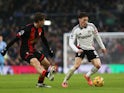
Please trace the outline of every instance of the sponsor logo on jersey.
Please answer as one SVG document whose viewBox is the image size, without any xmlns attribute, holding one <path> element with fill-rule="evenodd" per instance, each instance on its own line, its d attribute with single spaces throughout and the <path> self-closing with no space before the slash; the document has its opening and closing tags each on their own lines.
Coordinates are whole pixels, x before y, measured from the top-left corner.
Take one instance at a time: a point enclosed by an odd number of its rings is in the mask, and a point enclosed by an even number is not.
<svg viewBox="0 0 124 93">
<path fill-rule="evenodd" d="M 77 38 L 85 39 L 92 36 L 91 33 L 90 35 L 84 36 L 80 36 Z"/>
</svg>

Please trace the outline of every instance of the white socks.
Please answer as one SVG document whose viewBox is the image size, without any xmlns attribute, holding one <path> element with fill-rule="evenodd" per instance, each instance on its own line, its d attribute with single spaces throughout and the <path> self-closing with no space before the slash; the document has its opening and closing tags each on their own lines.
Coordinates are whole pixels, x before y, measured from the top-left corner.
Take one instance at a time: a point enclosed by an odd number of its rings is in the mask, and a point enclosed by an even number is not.
<svg viewBox="0 0 124 93">
<path fill-rule="evenodd" d="M 70 79 L 70 78 L 73 74 L 76 69 L 73 67 L 68 71 L 68 72 L 65 77 L 63 82 L 68 82 L 66 81 Z"/>
<path fill-rule="evenodd" d="M 88 77 L 89 77 L 98 71 L 98 68 L 94 67 L 85 75 Z"/>
<path fill-rule="evenodd" d="M 68 71 L 68 72 L 65 77 L 63 82 L 67 82 L 73 74 L 76 69 L 73 67 Z M 89 77 L 98 71 L 98 68 L 94 67 L 85 75 L 88 77 Z"/>
</svg>

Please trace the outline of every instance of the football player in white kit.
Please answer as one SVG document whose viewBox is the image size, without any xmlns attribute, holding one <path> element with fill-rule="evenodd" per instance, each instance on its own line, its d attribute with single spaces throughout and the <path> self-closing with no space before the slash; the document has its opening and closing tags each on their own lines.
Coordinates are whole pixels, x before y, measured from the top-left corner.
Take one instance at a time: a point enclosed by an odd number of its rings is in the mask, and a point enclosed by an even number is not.
<svg viewBox="0 0 124 93">
<path fill-rule="evenodd" d="M 106 53 L 106 49 L 102 41 L 100 35 L 99 37 L 98 31 L 94 24 L 88 22 L 89 18 L 87 14 L 88 13 L 82 12 L 81 11 L 78 15 L 78 18 L 79 24 L 74 27 L 71 33 L 69 40 L 69 44 L 73 51 L 76 52 L 75 61 L 74 65 L 73 66 L 68 72 L 65 77 L 62 83 L 62 87 L 66 88 L 67 86 L 68 88 L 68 81 L 73 74 L 76 69 L 78 69 L 81 64 L 81 62 L 86 54 L 88 61 L 92 63 L 94 65 L 92 69 L 87 73 L 82 76 L 87 80 L 88 84 L 88 85 L 92 86 L 93 84 L 91 79 L 90 76 L 97 72 L 101 66 L 101 62 L 99 57 L 93 45 L 94 42 L 93 41 L 94 37 L 96 39 L 103 53 Z M 75 45 L 75 40 L 77 41 L 77 45 Z"/>
</svg>

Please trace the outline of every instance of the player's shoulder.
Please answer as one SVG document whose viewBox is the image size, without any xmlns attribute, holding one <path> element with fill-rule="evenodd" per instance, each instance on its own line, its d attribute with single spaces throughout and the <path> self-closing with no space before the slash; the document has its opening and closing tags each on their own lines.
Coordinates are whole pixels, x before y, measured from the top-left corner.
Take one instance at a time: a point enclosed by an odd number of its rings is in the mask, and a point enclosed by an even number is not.
<svg viewBox="0 0 124 93">
<path fill-rule="evenodd" d="M 92 23 L 88 22 L 87 25 L 93 27 L 94 28 L 95 27 L 94 23 Z"/>
<path fill-rule="evenodd" d="M 25 28 L 30 28 L 34 27 L 34 24 L 30 23 L 32 24 L 29 24 L 25 25 Z"/>
<path fill-rule="evenodd" d="M 26 25 L 21 27 L 20 31 L 23 31 L 28 32 L 35 26 L 32 24 L 28 24 Z"/>
<path fill-rule="evenodd" d="M 73 29 L 74 30 L 78 28 L 79 28 L 79 24 L 78 24 L 74 26 Z"/>
<path fill-rule="evenodd" d="M 95 26 L 94 23 L 88 22 L 87 25 L 90 26 Z"/>
<path fill-rule="evenodd" d="M 24 25 L 19 28 L 19 30 L 22 30 L 33 27 L 33 24 L 26 24 L 28 25 Z"/>
<path fill-rule="evenodd" d="M 77 24 L 77 25 L 73 27 L 72 31 L 74 31 L 78 29 L 79 28 L 79 24 Z"/>
<path fill-rule="evenodd" d="M 17 37 L 19 34 L 19 36 L 24 34 L 25 33 L 29 32 L 32 27 L 33 27 L 33 24 L 26 24 L 28 25 L 21 26 L 18 31 L 17 33 Z"/>
</svg>

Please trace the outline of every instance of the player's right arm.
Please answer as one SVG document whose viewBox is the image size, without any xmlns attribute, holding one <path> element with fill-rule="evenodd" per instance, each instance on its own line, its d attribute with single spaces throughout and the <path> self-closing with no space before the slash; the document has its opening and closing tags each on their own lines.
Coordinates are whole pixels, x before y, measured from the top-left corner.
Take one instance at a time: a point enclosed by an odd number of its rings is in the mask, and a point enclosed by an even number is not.
<svg viewBox="0 0 124 93">
<path fill-rule="evenodd" d="M 4 56 L 10 47 L 21 38 L 21 35 L 22 37 L 25 33 L 25 30 L 23 29 L 21 30 L 17 33 L 15 38 L 9 42 L 5 48 L 1 51 L 1 54 Z"/>
<path fill-rule="evenodd" d="M 69 38 L 69 45 L 72 49 L 74 51 L 77 53 L 80 53 L 84 51 L 82 49 L 78 49 L 75 44 L 74 44 L 77 37 L 76 38 L 76 34 L 75 29 L 73 29 Z"/>
</svg>

